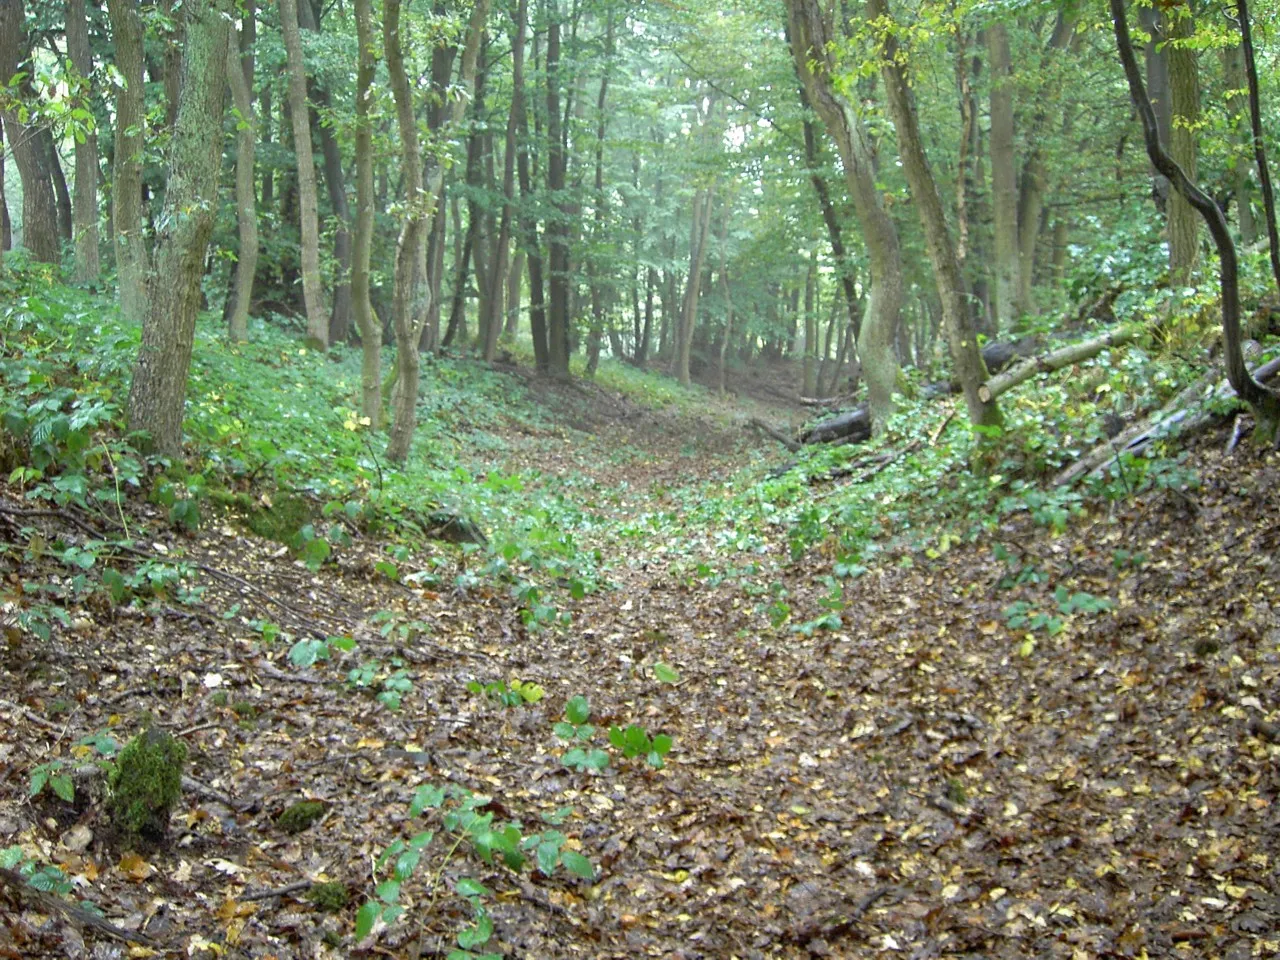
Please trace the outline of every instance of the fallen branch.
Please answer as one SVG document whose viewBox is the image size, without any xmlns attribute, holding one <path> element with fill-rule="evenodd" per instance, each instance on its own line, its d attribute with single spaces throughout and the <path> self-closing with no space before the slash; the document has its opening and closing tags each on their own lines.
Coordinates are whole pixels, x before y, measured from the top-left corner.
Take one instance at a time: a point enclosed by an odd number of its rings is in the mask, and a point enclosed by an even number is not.
<svg viewBox="0 0 1280 960">
<path fill-rule="evenodd" d="M 1130 342 L 1147 329 L 1146 324 L 1129 324 L 1091 339 L 1056 349 L 1040 356 L 1026 359 L 993 376 L 980 386 L 979 395 L 983 402 L 991 402 L 1007 391 L 1039 374 L 1055 371 L 1093 357 L 1107 349 Z"/>
<path fill-rule="evenodd" d="M 770 426 L 758 418 L 752 417 L 748 422 L 750 426 L 754 427 L 781 444 L 791 452 L 798 452 L 801 448 L 801 444 L 783 434 Z"/>
<path fill-rule="evenodd" d="M 32 903 L 42 912 L 59 914 L 73 925 L 82 930 L 87 929 L 113 939 L 129 943 L 137 943 L 153 947 L 160 947 L 160 942 L 148 935 L 122 928 L 95 914 L 52 893 L 39 890 L 32 886 L 16 871 L 0 866 L 0 883 L 9 888 L 20 898 Z"/>
<path fill-rule="evenodd" d="M 1100 445 L 1055 476 L 1052 486 L 1070 485 L 1083 476 L 1099 474 L 1123 455 L 1137 455 L 1146 451 L 1155 441 L 1174 434 L 1186 438 L 1207 427 L 1222 416 L 1211 411 L 1214 402 L 1233 396 L 1234 391 L 1225 379 L 1219 381 L 1220 373 L 1215 370 L 1182 391 L 1150 417 L 1132 426 L 1111 440 Z M 1266 383 L 1280 373 L 1280 357 L 1252 370 L 1252 376 L 1258 383 Z"/>
<path fill-rule="evenodd" d="M 278 888 L 252 892 L 247 892 L 241 895 L 237 899 L 242 902 L 263 900 L 286 896 L 292 894 L 308 890 L 315 884 L 310 880 L 301 880 Z"/>
</svg>

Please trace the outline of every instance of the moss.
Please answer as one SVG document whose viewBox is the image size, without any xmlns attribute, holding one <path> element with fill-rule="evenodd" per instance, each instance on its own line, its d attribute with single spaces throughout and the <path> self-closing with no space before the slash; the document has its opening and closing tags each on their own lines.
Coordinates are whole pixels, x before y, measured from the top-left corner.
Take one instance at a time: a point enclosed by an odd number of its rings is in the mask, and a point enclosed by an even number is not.
<svg viewBox="0 0 1280 960">
<path fill-rule="evenodd" d="M 325 813 L 326 805 L 320 801 L 299 801 L 286 808 L 279 815 L 276 821 L 278 826 L 286 832 L 292 834 L 297 834 L 307 829 Z"/>
<path fill-rule="evenodd" d="M 247 524 L 254 533 L 266 539 L 290 546 L 295 548 L 301 528 L 314 520 L 314 508 L 306 498 L 293 494 L 282 492 L 274 498 L 270 507 L 256 509 L 247 517 Z"/>
<path fill-rule="evenodd" d="M 258 712 L 256 705 L 251 702 L 245 701 L 238 701 L 233 704 L 231 708 L 236 715 L 242 719 L 251 720 L 256 719 Z"/>
<path fill-rule="evenodd" d="M 114 824 L 125 844 L 152 848 L 162 843 L 166 835 L 171 810 L 181 797 L 181 777 L 187 757 L 187 747 L 164 731 L 150 727 L 132 739 L 123 749 L 109 778 L 110 795 L 109 804 Z"/>
<path fill-rule="evenodd" d="M 347 906 L 349 899 L 349 892 L 345 884 L 337 881 L 326 882 L 314 884 L 306 893 L 306 899 L 320 909 L 329 912 L 336 912 Z"/>
</svg>

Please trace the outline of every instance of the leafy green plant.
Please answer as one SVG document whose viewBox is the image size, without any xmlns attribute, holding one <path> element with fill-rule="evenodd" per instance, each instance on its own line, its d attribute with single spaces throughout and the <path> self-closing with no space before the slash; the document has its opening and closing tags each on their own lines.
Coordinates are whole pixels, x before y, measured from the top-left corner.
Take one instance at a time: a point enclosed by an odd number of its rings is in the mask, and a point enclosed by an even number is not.
<svg viewBox="0 0 1280 960">
<path fill-rule="evenodd" d="M 305 638 L 296 642 L 289 651 L 289 659 L 296 666 L 306 668 L 318 662 L 329 660 L 334 650 L 345 653 L 350 652 L 356 647 L 356 641 L 349 636 L 330 636 L 323 639 L 315 638 Z"/>
<path fill-rule="evenodd" d="M 481 695 L 506 707 L 510 708 L 539 702 L 545 695 L 545 690 L 539 684 L 512 679 L 509 687 L 506 682 L 501 680 L 484 683 L 474 680 L 467 682 L 466 689 L 472 694 Z"/>
<path fill-rule="evenodd" d="M 1077 612 L 1086 613 L 1096 613 L 1110 611 L 1114 606 L 1114 602 L 1107 598 L 1098 598 L 1086 592 L 1073 592 L 1060 585 L 1055 590 L 1054 596 L 1060 611 L 1065 617 Z"/>
<path fill-rule="evenodd" d="M 566 703 L 565 719 L 556 723 L 553 728 L 557 737 L 570 743 L 570 748 L 560 757 L 565 766 L 578 772 L 589 770 L 602 771 L 610 764 L 607 752 L 591 746 L 596 729 L 590 722 L 591 708 L 586 696 L 576 695 Z"/>
<path fill-rule="evenodd" d="M 414 684 L 407 671 L 398 660 L 392 660 L 390 672 L 384 672 L 380 661 L 372 660 L 358 665 L 350 670 L 347 676 L 348 687 L 355 689 L 376 690 L 375 699 L 391 710 L 395 711 L 401 708 L 404 695 L 412 690 Z"/>
<path fill-rule="evenodd" d="M 612 726 L 609 732 L 609 742 L 628 759 L 643 756 L 652 768 L 661 769 L 664 765 L 664 759 L 671 749 L 673 742 L 670 736 L 663 734 L 656 735 L 651 738 L 645 729 L 637 724 L 631 724 L 624 728 Z"/>
<path fill-rule="evenodd" d="M 32 769 L 29 785 L 28 796 L 33 798 L 38 796 L 47 788 L 64 801 L 70 803 L 75 800 L 75 788 L 73 779 L 66 770 L 64 760 L 55 759 L 38 765 Z"/>
</svg>

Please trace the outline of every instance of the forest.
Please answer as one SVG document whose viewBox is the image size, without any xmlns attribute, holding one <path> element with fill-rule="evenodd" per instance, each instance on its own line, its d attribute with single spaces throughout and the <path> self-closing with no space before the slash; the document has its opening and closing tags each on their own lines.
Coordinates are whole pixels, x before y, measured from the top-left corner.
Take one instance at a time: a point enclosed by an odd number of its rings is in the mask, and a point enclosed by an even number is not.
<svg viewBox="0 0 1280 960">
<path fill-rule="evenodd" d="M 393 958 L 1097 958 L 1280 957 L 1280 246 L 1270 164 L 1280 141 L 1280 6 L 1171 0 L 756 0 L 740 5 L 602 0 L 0 0 L 0 722 L 0 957 Z"/>
</svg>

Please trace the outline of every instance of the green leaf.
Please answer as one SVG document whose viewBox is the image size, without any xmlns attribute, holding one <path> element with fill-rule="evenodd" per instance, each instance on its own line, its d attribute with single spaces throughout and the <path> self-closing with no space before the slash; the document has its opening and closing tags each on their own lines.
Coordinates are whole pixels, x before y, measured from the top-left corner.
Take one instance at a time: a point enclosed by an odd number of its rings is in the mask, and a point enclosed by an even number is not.
<svg viewBox="0 0 1280 960">
<path fill-rule="evenodd" d="M 680 682 L 680 673 L 674 668 L 663 662 L 656 662 L 653 666 L 655 676 L 660 682 L 672 684 Z"/>
<path fill-rule="evenodd" d="M 580 853 L 570 850 L 563 850 L 560 856 L 561 864 L 573 874 L 583 879 L 594 880 L 594 867 L 590 860 Z"/>
<path fill-rule="evenodd" d="M 483 945 L 490 939 L 493 933 L 493 921 L 483 907 L 477 906 L 476 924 L 459 932 L 457 936 L 458 945 L 466 949 Z"/>
<path fill-rule="evenodd" d="M 626 742 L 624 731 L 619 727 L 615 725 L 610 727 L 608 738 L 611 745 L 620 750 L 624 750 Z"/>
<path fill-rule="evenodd" d="M 66 774 L 55 774 L 50 779 L 50 783 L 56 795 L 66 802 L 70 803 L 74 802 L 75 796 L 75 788 L 71 777 Z"/>
<path fill-rule="evenodd" d="M 0 867 L 7 869 L 13 869 L 24 859 L 24 854 L 20 845 L 14 845 L 0 851 Z"/>
<path fill-rule="evenodd" d="M 375 923 L 382 913 L 383 906 L 375 901 L 368 901 L 358 910 L 355 931 L 356 940 L 362 940 L 369 936 Z"/>
<path fill-rule="evenodd" d="M 29 789 L 29 796 L 34 797 L 41 793 L 49 779 L 49 770 L 38 767 L 31 777 Z"/>
<path fill-rule="evenodd" d="M 379 898 L 385 903 L 390 904 L 397 901 L 400 893 L 401 881 L 397 879 L 390 879 L 378 884 L 375 888 L 375 892 Z"/>
<path fill-rule="evenodd" d="M 590 707 L 588 699 L 580 694 L 569 700 L 566 706 L 566 717 L 572 724 L 579 725 L 586 723 L 590 716 Z"/>
<path fill-rule="evenodd" d="M 409 809 L 410 816 L 417 817 L 427 808 L 435 809 L 440 807 L 444 801 L 445 793 L 443 788 L 428 784 L 424 784 L 418 787 L 415 793 Z"/>
<path fill-rule="evenodd" d="M 597 771 L 602 771 L 608 767 L 610 760 L 608 753 L 602 750 L 596 749 L 588 752 L 586 759 L 586 766 Z"/>
<path fill-rule="evenodd" d="M 463 877 L 456 880 L 455 889 L 460 895 L 468 897 L 488 896 L 492 896 L 492 891 L 475 879 L 468 877 Z"/>
<path fill-rule="evenodd" d="M 560 843 L 545 841 L 538 844 L 536 852 L 536 860 L 539 871 L 546 876 L 550 876 L 553 872 L 560 859 Z"/>
<path fill-rule="evenodd" d="M 558 721 L 553 726 L 553 731 L 558 738 L 565 740 L 572 740 L 576 733 L 577 729 L 573 724 L 566 721 Z"/>
</svg>

